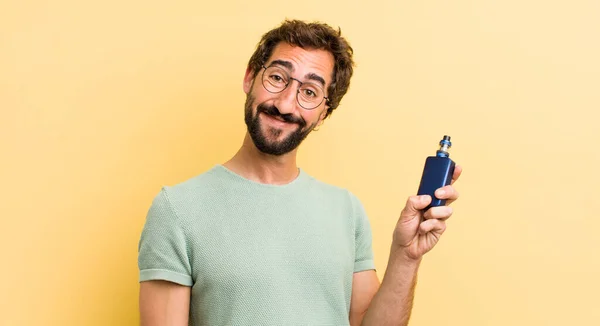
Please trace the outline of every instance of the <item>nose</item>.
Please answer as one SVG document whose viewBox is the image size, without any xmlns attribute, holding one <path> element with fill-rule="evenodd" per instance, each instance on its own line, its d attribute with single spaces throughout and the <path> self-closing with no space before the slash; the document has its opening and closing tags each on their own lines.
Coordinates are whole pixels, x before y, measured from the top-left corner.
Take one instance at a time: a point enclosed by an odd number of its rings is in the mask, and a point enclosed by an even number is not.
<svg viewBox="0 0 600 326">
<path fill-rule="evenodd" d="M 282 92 L 278 94 L 274 104 L 277 107 L 281 114 L 292 114 L 298 109 L 297 104 L 298 106 L 297 99 L 296 100 L 299 85 L 297 85 L 294 82 L 295 79 L 291 79 L 288 85 Z"/>
</svg>

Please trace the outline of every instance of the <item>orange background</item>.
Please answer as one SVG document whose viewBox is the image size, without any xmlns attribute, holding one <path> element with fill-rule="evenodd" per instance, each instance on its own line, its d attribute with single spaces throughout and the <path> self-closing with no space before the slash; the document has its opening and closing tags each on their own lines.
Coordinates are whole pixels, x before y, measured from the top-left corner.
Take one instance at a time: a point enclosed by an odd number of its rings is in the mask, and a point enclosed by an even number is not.
<svg viewBox="0 0 600 326">
<path fill-rule="evenodd" d="M 244 133 L 242 80 L 247 61 L 262 34 L 286 18 L 321 20 L 342 28 L 355 50 L 357 66 L 352 85 L 340 108 L 301 147 L 298 164 L 318 179 L 351 189 L 363 201 L 373 226 L 376 263 L 383 277 L 393 227 L 406 198 L 416 192 L 425 157 L 434 153 L 443 134 L 452 135 L 451 157 L 465 168 L 457 187 L 462 195 L 444 238 L 422 263 L 411 325 L 600 325 L 600 311 L 597 307 L 600 282 L 598 198 L 600 142 L 600 2 L 579 0 L 564 2 L 532 1 L 308 1 L 297 3 L 264 1 L 107 1 L 95 3 L 69 0 L 50 1 L 6 1 L 0 2 L 0 147 L 1 213 L 0 325 L 133 325 L 138 323 L 137 243 L 148 207 L 162 184 L 176 184 L 228 159 L 240 147 Z"/>
</svg>

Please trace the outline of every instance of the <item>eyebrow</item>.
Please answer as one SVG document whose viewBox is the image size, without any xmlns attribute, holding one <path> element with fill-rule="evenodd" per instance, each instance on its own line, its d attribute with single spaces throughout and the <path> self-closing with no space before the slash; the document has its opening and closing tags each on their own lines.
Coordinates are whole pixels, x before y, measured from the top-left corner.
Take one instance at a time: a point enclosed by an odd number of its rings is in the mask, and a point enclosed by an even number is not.
<svg viewBox="0 0 600 326">
<path fill-rule="evenodd" d="M 279 65 L 284 67 L 293 72 L 294 68 L 292 63 L 288 61 L 278 59 L 271 62 L 270 65 Z M 325 86 L 325 82 L 324 78 L 315 73 L 309 73 L 305 75 L 305 78 L 311 80 L 319 82 L 324 88 Z"/>
<path fill-rule="evenodd" d="M 291 62 L 283 60 L 278 60 L 280 59 L 276 60 L 275 60 L 270 63 L 270 66 L 275 65 L 279 65 L 284 67 L 288 69 L 289 70 L 294 71 L 294 68 Z"/>
<path fill-rule="evenodd" d="M 325 86 L 325 80 L 320 76 L 314 73 L 310 73 L 305 76 L 307 79 L 316 81 L 321 83 L 324 88 Z"/>
</svg>

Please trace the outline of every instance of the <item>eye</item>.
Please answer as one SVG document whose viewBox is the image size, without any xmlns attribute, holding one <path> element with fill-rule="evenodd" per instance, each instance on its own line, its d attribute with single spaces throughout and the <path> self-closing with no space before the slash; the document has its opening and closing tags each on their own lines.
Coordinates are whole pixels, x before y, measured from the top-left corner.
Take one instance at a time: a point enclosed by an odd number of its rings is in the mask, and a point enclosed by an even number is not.
<svg viewBox="0 0 600 326">
<path fill-rule="evenodd" d="M 302 95 L 307 98 L 312 98 L 317 97 L 317 92 L 314 90 L 310 88 L 303 88 L 302 91 Z"/>
<path fill-rule="evenodd" d="M 276 67 L 271 67 L 265 72 L 266 74 L 266 78 L 268 82 L 275 86 L 279 87 L 287 85 L 288 81 L 288 75 L 282 70 Z"/>
<path fill-rule="evenodd" d="M 284 81 L 283 77 L 277 74 L 271 74 L 269 77 L 271 80 L 277 83 L 280 83 Z"/>
</svg>

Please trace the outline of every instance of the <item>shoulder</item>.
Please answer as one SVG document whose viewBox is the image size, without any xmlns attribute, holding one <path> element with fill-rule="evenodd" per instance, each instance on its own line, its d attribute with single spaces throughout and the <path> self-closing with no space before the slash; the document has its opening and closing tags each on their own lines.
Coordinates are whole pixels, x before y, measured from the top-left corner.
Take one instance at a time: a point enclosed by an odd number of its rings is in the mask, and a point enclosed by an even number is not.
<svg viewBox="0 0 600 326">
<path fill-rule="evenodd" d="M 174 184 L 162 186 L 161 191 L 165 193 L 170 198 L 174 199 L 191 196 L 195 197 L 204 193 L 209 193 L 215 190 L 215 188 L 223 187 L 227 183 L 226 179 L 227 175 L 217 164 L 211 168 L 201 173 L 190 178 Z"/>
<path fill-rule="evenodd" d="M 203 203 L 203 199 L 218 196 L 219 189 L 225 189 L 228 183 L 226 179 L 227 175 L 217 165 L 195 176 L 175 184 L 167 185 L 162 185 L 159 192 L 155 196 L 153 200 L 153 205 L 158 205 L 166 207 L 177 212 L 192 204 L 197 205 Z"/>
<path fill-rule="evenodd" d="M 343 204 L 348 206 L 355 210 L 362 210 L 362 204 L 358 196 L 354 193 L 348 188 L 326 182 L 325 182 L 307 174 L 308 182 L 310 189 L 310 191 L 316 193 L 324 198 L 335 201 L 338 204 Z"/>
</svg>

